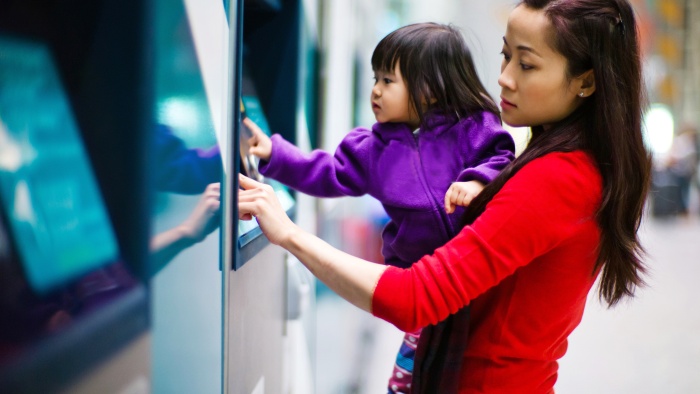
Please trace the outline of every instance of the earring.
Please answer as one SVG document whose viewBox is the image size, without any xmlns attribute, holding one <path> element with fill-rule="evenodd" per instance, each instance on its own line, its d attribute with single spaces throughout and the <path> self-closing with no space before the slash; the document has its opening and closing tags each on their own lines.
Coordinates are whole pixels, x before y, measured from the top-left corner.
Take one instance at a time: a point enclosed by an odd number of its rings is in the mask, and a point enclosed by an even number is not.
<svg viewBox="0 0 700 394">
<path fill-rule="evenodd" d="M 580 97 L 584 97 L 584 92 L 582 91 L 578 94 Z"/>
</svg>

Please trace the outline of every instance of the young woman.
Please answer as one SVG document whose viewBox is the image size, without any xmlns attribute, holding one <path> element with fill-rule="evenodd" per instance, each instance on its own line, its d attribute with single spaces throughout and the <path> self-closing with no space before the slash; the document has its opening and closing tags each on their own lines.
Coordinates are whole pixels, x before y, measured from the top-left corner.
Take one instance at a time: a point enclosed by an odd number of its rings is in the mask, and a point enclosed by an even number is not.
<svg viewBox="0 0 700 394">
<path fill-rule="evenodd" d="M 359 196 L 367 193 L 381 202 L 390 219 L 382 234 L 382 253 L 386 264 L 405 268 L 454 237 L 462 227 L 460 220 L 464 207 L 514 159 L 514 144 L 511 136 L 502 128 L 497 106 L 491 99 L 477 76 L 470 52 L 461 33 L 452 26 L 433 23 L 420 23 L 402 27 L 390 33 L 378 43 L 371 60 L 375 78 L 370 101 L 377 122 L 370 128 L 358 127 L 348 133 L 333 154 L 320 150 L 306 154 L 276 134 L 271 139 L 247 118 L 246 124 L 253 133 L 250 152 L 262 159 L 259 172 L 302 192 L 319 197 Z M 390 392 L 409 392 L 416 346 L 419 340 L 420 328 L 406 333 L 388 386 Z M 466 310 L 460 322 L 464 327 L 469 323 Z"/>
<path fill-rule="evenodd" d="M 413 392 L 506 393 L 552 393 L 557 378 L 558 360 L 565 354 L 568 336 L 580 322 L 589 291 L 599 276 L 599 294 L 611 307 L 643 284 L 642 248 L 637 235 L 649 183 L 650 157 L 642 141 L 641 124 L 643 96 L 640 55 L 633 9 L 626 0 L 523 0 L 511 13 L 503 43 L 503 61 L 500 79 L 502 118 L 507 124 L 532 127 L 532 138 L 527 149 L 472 201 L 465 214 L 466 225 L 456 237 L 406 269 L 368 263 L 335 249 L 294 225 L 285 215 L 270 188 L 245 178 L 240 177 L 239 216 L 242 220 L 255 216 L 270 241 L 291 251 L 321 280 L 353 304 L 408 331 L 442 321 L 471 304 L 471 321 L 462 365 L 446 367 L 441 375 L 414 375 Z M 439 348 L 459 340 L 461 333 L 447 326 L 441 340 L 424 346 Z"/>
</svg>

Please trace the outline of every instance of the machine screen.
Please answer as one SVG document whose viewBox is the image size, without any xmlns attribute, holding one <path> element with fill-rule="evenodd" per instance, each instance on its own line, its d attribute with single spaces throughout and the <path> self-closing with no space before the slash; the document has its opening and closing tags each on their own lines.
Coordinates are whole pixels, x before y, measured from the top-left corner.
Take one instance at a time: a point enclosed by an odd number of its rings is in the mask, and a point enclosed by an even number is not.
<svg viewBox="0 0 700 394">
<path fill-rule="evenodd" d="M 118 258 L 118 246 L 113 231 L 66 95 L 63 89 L 48 48 L 40 43 L 0 36 L 0 202 L 20 260 L 28 282 L 34 291 L 42 295 Z"/>
</svg>

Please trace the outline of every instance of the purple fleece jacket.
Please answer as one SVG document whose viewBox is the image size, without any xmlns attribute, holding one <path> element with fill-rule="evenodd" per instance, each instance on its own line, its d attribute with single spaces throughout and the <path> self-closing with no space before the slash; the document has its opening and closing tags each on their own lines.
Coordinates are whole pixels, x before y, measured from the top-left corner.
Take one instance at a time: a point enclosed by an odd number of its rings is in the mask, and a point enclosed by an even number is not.
<svg viewBox="0 0 700 394">
<path fill-rule="evenodd" d="M 318 149 L 306 155 L 297 147 L 276 134 L 272 136 L 272 153 L 269 161 L 261 161 L 259 168 L 261 173 L 304 193 L 319 197 L 357 196 L 369 194 L 381 202 L 390 219 L 383 231 L 383 255 L 387 264 L 406 267 L 444 244 L 458 232 L 459 220 L 463 211 L 460 206 L 452 215 L 445 214 L 444 196 L 452 182 L 476 180 L 487 183 L 494 179 L 499 172 L 514 159 L 514 144 L 511 135 L 503 129 L 498 118 L 490 113 L 484 112 L 461 120 L 453 116 L 432 115 L 425 122 L 426 126 L 416 134 L 404 123 L 375 123 L 371 130 L 356 127 L 342 140 L 334 155 Z"/>
</svg>

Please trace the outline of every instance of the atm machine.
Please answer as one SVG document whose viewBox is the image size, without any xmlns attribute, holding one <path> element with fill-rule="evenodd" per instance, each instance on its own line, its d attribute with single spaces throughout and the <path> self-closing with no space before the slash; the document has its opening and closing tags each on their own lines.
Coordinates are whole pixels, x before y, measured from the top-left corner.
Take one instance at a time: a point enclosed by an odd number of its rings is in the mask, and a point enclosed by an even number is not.
<svg viewBox="0 0 700 394">
<path fill-rule="evenodd" d="M 291 319 L 298 319 L 301 302 L 292 303 L 310 293 L 311 282 L 280 248 L 270 245 L 254 222 L 238 222 L 236 211 L 237 173 L 255 163 L 241 154 L 241 116 L 249 116 L 270 132 L 279 132 L 294 143 L 313 126 L 313 115 L 302 94 L 310 85 L 304 76 L 303 5 L 300 0 L 244 0 L 220 3 L 210 25 L 222 18 L 227 27 L 213 32 L 226 45 L 212 49 L 226 56 L 212 67 L 225 75 L 223 84 L 212 83 L 201 53 L 197 53 L 225 171 L 222 227 L 220 233 L 219 268 L 222 293 L 206 297 L 205 303 L 220 310 L 220 337 L 214 332 L 208 343 L 188 343 L 187 335 L 173 339 L 174 327 L 165 326 L 155 337 L 151 320 L 164 321 L 182 311 L 176 303 L 161 309 L 162 297 L 154 297 L 152 284 L 177 271 L 178 267 L 192 263 L 194 249 L 181 254 L 178 261 L 154 268 L 148 251 L 155 197 L 151 171 L 160 164 L 149 161 L 153 154 L 151 137 L 155 128 L 152 26 L 156 12 L 170 5 L 165 0 L 108 0 L 46 1 L 7 0 L 0 3 L 0 392 L 119 392 L 138 393 L 159 392 L 164 386 L 153 385 L 156 376 L 193 382 L 192 388 L 204 389 L 202 378 L 228 393 L 277 393 L 292 385 L 288 357 Z M 152 349 L 186 348 L 207 359 L 200 370 L 188 369 L 200 359 L 170 357 L 164 353 L 154 360 Z M 297 215 L 298 199 L 281 184 L 272 183 L 291 216 Z M 209 50 L 213 37 L 192 32 L 195 50 Z M 189 15 L 204 9 L 201 2 L 182 0 Z M 193 294 L 187 284 L 169 290 L 184 298 Z M 203 368 L 212 373 L 198 375 Z"/>
<path fill-rule="evenodd" d="M 272 185 L 283 206 L 292 218 L 298 220 L 299 215 L 313 213 L 299 210 L 299 199 L 282 184 L 260 177 L 256 170 L 256 159 L 247 155 L 247 132 L 241 121 L 243 117 L 249 117 L 267 133 L 279 133 L 294 144 L 300 135 L 308 137 L 315 123 L 312 107 L 304 94 L 314 83 L 313 65 L 307 60 L 308 39 L 304 32 L 305 6 L 300 0 L 238 0 L 229 3 L 231 65 L 230 119 L 234 137 L 229 141 L 231 153 L 229 167 L 237 170 L 227 173 L 227 191 L 231 197 L 224 215 L 224 224 L 234 235 L 235 243 L 223 244 L 224 268 L 228 273 L 224 279 L 224 391 L 230 393 L 299 392 L 312 390 L 312 350 L 304 340 L 305 334 L 297 329 L 305 302 L 312 293 L 313 280 L 304 268 L 279 247 L 269 244 L 254 221 L 237 221 L 235 192 L 238 188 L 237 172 L 243 173 Z M 302 345 L 296 348 L 289 342 L 298 343 L 301 338 Z M 308 365 L 302 372 L 298 369 L 300 364 Z"/>
<path fill-rule="evenodd" d="M 288 388 L 300 381 L 298 372 L 290 372 L 300 363 L 290 361 L 290 348 L 299 349 L 308 368 L 302 374 L 310 374 L 308 346 L 291 345 L 290 338 L 299 332 L 301 306 L 311 293 L 311 279 L 289 259 L 286 252 L 268 242 L 254 221 L 239 221 L 236 214 L 239 171 L 256 177 L 256 160 L 246 153 L 246 131 L 241 124 L 242 116 L 248 116 L 269 133 L 280 132 L 293 142 L 300 131 L 299 109 L 308 109 L 301 101 L 301 90 L 305 86 L 300 75 L 303 52 L 301 48 L 302 5 L 300 1 L 156 0 L 157 19 L 170 20 L 155 25 L 164 40 L 157 45 L 156 56 L 164 49 L 177 55 L 157 59 L 157 79 L 168 82 L 156 94 L 159 122 L 167 124 L 184 140 L 194 137 L 209 139 L 206 129 L 214 131 L 224 170 L 221 196 L 222 224 L 216 240 L 213 234 L 201 243 L 190 247 L 160 269 L 151 280 L 153 309 L 153 386 L 156 393 L 180 390 L 190 392 L 263 393 L 290 392 Z M 156 232 L 164 221 L 175 222 L 174 216 L 191 211 L 195 203 L 184 196 L 157 194 L 157 204 L 165 197 L 169 204 L 155 221 Z M 264 179 L 274 187 L 290 215 L 297 215 L 298 201 L 286 187 L 269 179 Z M 197 133 L 188 125 L 177 126 L 183 115 L 197 108 L 205 108 L 196 115 L 200 122 Z M 191 74 L 183 73 L 184 66 L 192 67 Z M 182 84 L 192 78 L 193 84 L 188 88 Z M 169 117 L 169 106 L 178 109 Z M 190 148 L 197 147 L 195 141 L 185 144 Z M 309 393 L 311 388 L 291 392 Z M 167 37 L 179 37 L 170 43 Z"/>
<path fill-rule="evenodd" d="M 0 3 L 0 392 L 23 393 L 67 392 L 72 393 L 111 392 L 150 393 L 149 305 L 148 292 L 140 275 L 147 265 L 149 192 L 147 186 L 146 139 L 151 119 L 146 56 L 148 41 L 144 32 L 149 1 L 96 0 L 32 2 L 7 0 Z"/>
</svg>

